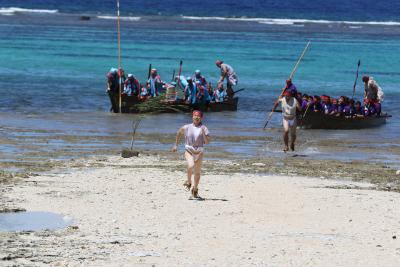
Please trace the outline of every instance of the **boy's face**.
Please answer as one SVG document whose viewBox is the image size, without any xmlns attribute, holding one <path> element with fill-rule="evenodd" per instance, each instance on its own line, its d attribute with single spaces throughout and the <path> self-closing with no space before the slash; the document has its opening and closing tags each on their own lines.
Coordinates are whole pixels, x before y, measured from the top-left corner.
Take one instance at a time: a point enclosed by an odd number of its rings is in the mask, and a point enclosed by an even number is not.
<svg viewBox="0 0 400 267">
<path fill-rule="evenodd" d="M 201 117 L 199 114 L 195 113 L 194 115 L 193 113 L 192 119 L 194 124 L 196 124 L 196 125 L 200 123 L 202 118 Z"/>
</svg>

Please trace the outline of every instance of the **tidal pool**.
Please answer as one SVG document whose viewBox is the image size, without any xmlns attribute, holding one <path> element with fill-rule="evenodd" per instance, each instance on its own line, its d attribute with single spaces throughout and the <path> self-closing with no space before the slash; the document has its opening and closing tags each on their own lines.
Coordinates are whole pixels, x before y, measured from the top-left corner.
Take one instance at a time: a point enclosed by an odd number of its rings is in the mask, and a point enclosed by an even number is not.
<svg viewBox="0 0 400 267">
<path fill-rule="evenodd" d="M 57 230 L 62 229 L 72 224 L 73 220 L 70 217 L 50 212 L 32 211 L 33 212 L 0 213 L 0 232 L 11 232 L 34 231 L 53 230 Z"/>
</svg>

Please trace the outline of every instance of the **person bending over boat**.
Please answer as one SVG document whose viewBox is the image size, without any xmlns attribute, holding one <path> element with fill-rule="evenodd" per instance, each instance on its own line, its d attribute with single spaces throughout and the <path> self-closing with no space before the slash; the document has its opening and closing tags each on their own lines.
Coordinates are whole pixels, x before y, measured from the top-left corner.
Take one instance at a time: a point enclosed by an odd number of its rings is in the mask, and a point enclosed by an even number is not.
<svg viewBox="0 0 400 267">
<path fill-rule="evenodd" d="M 146 85 L 149 93 L 150 97 L 154 97 L 158 96 L 161 92 L 165 83 L 166 82 L 163 82 L 157 72 L 157 69 L 151 69 L 150 76 L 150 77 L 148 80 Z"/>
<path fill-rule="evenodd" d="M 107 92 L 109 96 L 111 102 L 111 106 L 110 111 L 117 112 L 118 112 L 118 107 L 117 102 L 115 97 L 118 92 L 119 92 L 118 77 L 118 70 L 115 68 L 111 68 L 109 72 L 107 74 Z"/>
<path fill-rule="evenodd" d="M 111 68 L 109 72 L 108 72 L 106 76 L 107 76 L 107 91 L 116 92 L 118 91 L 118 86 L 117 69 L 115 68 Z"/>
<path fill-rule="evenodd" d="M 203 144 L 208 144 L 210 141 L 209 131 L 206 126 L 202 124 L 202 120 L 203 116 L 202 112 L 195 110 L 192 114 L 192 124 L 187 124 L 180 128 L 177 133 L 175 143 L 172 149 L 173 152 L 176 152 L 179 142 L 181 136 L 184 135 L 185 139 L 185 153 L 184 153 L 187 163 L 187 179 L 184 184 L 184 187 L 189 191 L 191 188 L 191 193 L 194 198 L 200 198 L 198 194 L 198 187 L 200 180 L 201 170 L 204 151 Z M 194 182 L 192 188 L 192 176 L 194 172 Z"/>
<path fill-rule="evenodd" d="M 222 85 L 224 80 L 226 79 L 227 81 L 227 96 L 231 99 L 234 95 L 233 86 L 237 85 L 238 81 L 238 78 L 233 68 L 229 65 L 225 63 L 221 60 L 217 60 L 216 62 L 216 66 L 221 69 L 221 75 L 219 81 L 218 79 L 217 88 L 218 88 Z"/>
<path fill-rule="evenodd" d="M 140 86 L 139 81 L 132 75 L 134 74 L 128 74 L 128 79 L 125 81 L 124 86 L 123 94 L 125 94 L 129 96 L 138 96 L 140 92 Z"/>
<path fill-rule="evenodd" d="M 296 118 L 296 114 L 297 110 L 301 112 L 301 107 L 299 103 L 295 97 L 287 90 L 283 92 L 283 97 L 278 98 L 281 103 L 282 108 L 283 124 L 284 131 L 283 138 L 285 146 L 283 150 L 286 153 L 289 149 L 289 132 L 291 139 L 290 148 L 293 152 L 295 150 L 296 132 L 297 123 Z"/>
<path fill-rule="evenodd" d="M 374 77 L 364 76 L 363 75 L 362 80 L 364 83 L 364 99 L 368 99 L 373 101 L 374 102 L 382 102 L 383 100 L 383 95 L 384 95 L 382 90 L 378 84 L 373 78 Z"/>
</svg>

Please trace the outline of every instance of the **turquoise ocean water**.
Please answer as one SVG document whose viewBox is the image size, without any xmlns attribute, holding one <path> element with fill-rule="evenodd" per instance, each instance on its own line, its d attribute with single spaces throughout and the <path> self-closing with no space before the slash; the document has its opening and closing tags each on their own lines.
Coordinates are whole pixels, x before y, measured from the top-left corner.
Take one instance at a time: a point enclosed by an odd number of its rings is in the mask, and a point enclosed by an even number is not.
<svg viewBox="0 0 400 267">
<path fill-rule="evenodd" d="M 217 18 L 201 17 L 125 14 L 121 24 L 122 65 L 127 72 L 135 74 L 141 82 L 146 78 L 149 63 L 156 67 L 164 80 L 169 81 L 173 71 L 178 69 L 179 60 L 183 60 L 183 75 L 192 75 L 195 69 L 199 69 L 214 85 L 218 77 L 218 69 L 214 66 L 215 59 L 222 59 L 234 67 L 239 77 L 239 88 L 246 88 L 240 95 L 239 111 L 207 114 L 205 120 L 213 134 L 217 136 L 235 135 L 242 136 L 256 136 L 255 140 L 246 140 L 238 144 L 221 141 L 214 143 L 214 150 L 225 151 L 243 156 L 258 156 L 279 155 L 281 149 L 280 114 L 275 114 L 268 131 L 262 130 L 265 118 L 307 42 L 311 40 L 311 47 L 294 76 L 294 82 L 300 91 L 312 94 L 328 94 L 332 96 L 351 95 L 358 60 L 361 59 L 360 76 L 357 85 L 356 98 L 361 99 L 363 89 L 360 77 L 365 74 L 373 76 L 385 91 L 384 111 L 393 115 L 386 125 L 377 129 L 346 131 L 300 131 L 298 151 L 316 158 L 355 159 L 396 163 L 400 158 L 399 152 L 390 148 L 400 148 L 398 105 L 400 98 L 399 80 L 400 22 L 341 22 L 334 20 L 324 21 L 300 19 L 296 20 L 232 18 L 222 17 Z M 130 124 L 135 115 L 109 114 L 109 101 L 105 91 L 105 74 L 112 67 L 118 66 L 118 59 L 116 21 L 112 14 L 90 14 L 91 20 L 81 21 L 79 16 L 88 12 L 65 13 L 51 9 L 45 12 L 27 12 L 16 11 L 7 7 L 0 12 L 0 111 L 2 144 L 0 153 L 5 160 L 27 149 L 26 145 L 33 142 L 37 145 L 32 150 L 72 149 L 79 146 L 83 155 L 88 155 L 96 150 L 123 147 L 129 144 Z M 147 116 L 141 127 L 142 133 L 174 134 L 179 126 L 191 120 L 187 115 L 164 115 Z M 98 137 L 78 144 L 57 140 L 64 135 L 84 136 L 91 135 Z M 170 145 L 154 140 L 137 142 L 138 147 L 168 149 Z M 105 142 L 103 136 L 126 136 L 126 142 Z M 57 138 L 42 144 L 36 139 L 37 135 Z M 337 148 L 322 145 L 326 141 L 339 144 Z"/>
</svg>

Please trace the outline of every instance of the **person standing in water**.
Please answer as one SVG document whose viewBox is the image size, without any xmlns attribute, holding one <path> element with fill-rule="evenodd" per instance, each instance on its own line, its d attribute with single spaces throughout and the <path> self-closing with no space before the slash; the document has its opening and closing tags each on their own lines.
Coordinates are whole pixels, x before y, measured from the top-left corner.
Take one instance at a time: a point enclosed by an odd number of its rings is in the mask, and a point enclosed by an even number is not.
<svg viewBox="0 0 400 267">
<path fill-rule="evenodd" d="M 201 170 L 204 151 L 204 144 L 208 144 L 210 141 L 209 131 L 207 127 L 202 124 L 203 115 L 201 111 L 195 110 L 192 115 L 192 119 L 193 123 L 185 125 L 178 130 L 176 137 L 175 145 L 173 146 L 172 151 L 175 152 L 177 151 L 177 147 L 181 136 L 184 135 L 185 139 L 185 153 L 184 153 L 187 163 L 187 179 L 183 185 L 188 191 L 191 190 L 192 197 L 196 198 L 200 198 L 198 191 L 198 187 L 200 180 Z M 194 174 L 194 182 L 192 188 L 192 175 Z"/>
<path fill-rule="evenodd" d="M 290 148 L 293 152 L 295 150 L 296 130 L 297 125 L 296 116 L 296 112 L 297 110 L 301 111 L 301 106 L 297 100 L 294 96 L 292 92 L 285 90 L 283 96 L 278 100 L 281 102 L 282 108 L 283 124 L 284 132 L 283 137 L 285 146 L 283 150 L 286 153 L 289 149 L 289 132 L 291 137 Z"/>
</svg>

